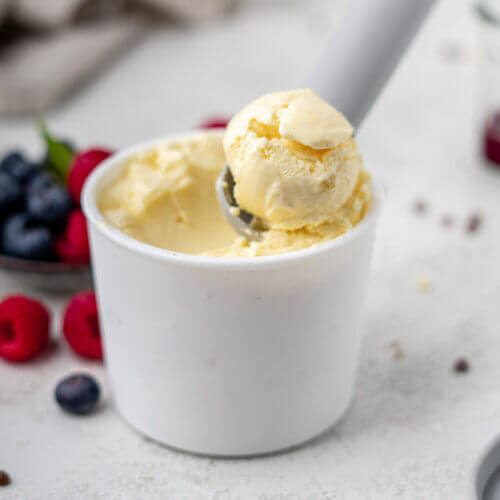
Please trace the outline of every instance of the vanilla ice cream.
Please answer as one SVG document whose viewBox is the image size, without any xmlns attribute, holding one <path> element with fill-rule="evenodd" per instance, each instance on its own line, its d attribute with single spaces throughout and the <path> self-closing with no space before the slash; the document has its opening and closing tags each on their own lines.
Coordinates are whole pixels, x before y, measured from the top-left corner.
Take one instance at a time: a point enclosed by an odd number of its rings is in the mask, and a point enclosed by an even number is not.
<svg viewBox="0 0 500 500">
<path fill-rule="evenodd" d="M 228 126 L 223 142 L 226 157 L 236 183 L 234 196 L 242 208 L 260 217 L 273 228 L 291 230 L 315 226 L 335 220 L 338 211 L 348 200 L 358 182 L 362 168 L 362 161 L 352 137 L 353 129 L 344 116 L 308 89 L 302 89 L 265 95 L 249 104 L 232 119 Z"/>
<path fill-rule="evenodd" d="M 370 177 L 364 170 L 352 134 L 352 128 L 344 117 L 308 89 L 288 92 L 281 92 L 262 97 L 246 107 L 231 121 L 224 137 L 217 133 L 200 133 L 161 143 L 128 159 L 116 179 L 102 189 L 98 197 L 99 208 L 108 222 L 133 238 L 155 246 L 178 252 L 201 255 L 232 257 L 254 257 L 286 253 L 310 247 L 339 236 L 357 224 L 369 209 L 371 200 Z M 236 181 L 236 197 L 241 206 L 264 219 L 268 228 L 260 241 L 249 242 L 236 234 L 226 221 L 218 204 L 215 189 L 215 180 L 227 162 L 230 166 Z"/>
</svg>

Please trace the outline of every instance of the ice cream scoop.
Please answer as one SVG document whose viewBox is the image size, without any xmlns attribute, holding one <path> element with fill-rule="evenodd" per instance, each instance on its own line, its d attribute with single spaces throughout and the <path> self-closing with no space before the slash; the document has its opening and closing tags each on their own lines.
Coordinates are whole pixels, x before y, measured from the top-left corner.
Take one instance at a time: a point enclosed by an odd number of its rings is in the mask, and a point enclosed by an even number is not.
<svg viewBox="0 0 500 500">
<path fill-rule="evenodd" d="M 275 133 L 282 139 L 316 151 L 326 151 L 334 149 L 351 136 L 353 130 L 359 127 L 431 8 L 436 0 L 360 0 L 350 4 L 350 8 L 335 31 L 329 47 L 309 83 L 311 88 L 342 112 L 347 119 L 346 124 L 339 120 L 338 129 L 332 128 L 332 117 L 336 110 L 323 112 L 323 108 L 309 102 L 286 106 L 285 116 L 277 116 L 278 126 L 260 130 L 259 134 L 268 138 Z M 258 229 L 266 226 L 264 204 L 270 205 L 277 198 L 298 195 L 297 199 L 281 205 L 282 227 L 301 227 L 293 224 L 293 214 L 284 214 L 296 201 L 312 213 L 327 200 L 334 207 L 336 196 L 324 196 L 317 183 L 308 181 L 306 176 L 302 176 L 302 189 L 296 190 L 298 184 L 293 182 L 281 187 L 280 192 L 272 192 L 273 169 L 249 170 L 251 174 L 235 179 L 239 175 L 229 160 L 216 182 L 217 195 L 225 218 L 236 231 L 250 241 L 259 240 L 262 236 Z M 260 188 L 263 197 L 259 206 L 257 193 Z M 240 207 L 237 202 L 241 196 L 245 201 L 245 206 Z M 237 120 L 247 120 L 243 110 Z M 295 181 L 293 174 L 284 176 L 287 180 Z M 263 123 L 271 123 L 275 117 L 270 116 Z M 251 150 L 246 159 L 252 159 Z M 307 199 L 317 202 L 306 204 Z M 308 224 L 307 217 L 301 223 Z M 314 223 L 313 216 L 309 222 Z M 299 124 L 299 129 L 293 126 Z"/>
<path fill-rule="evenodd" d="M 218 180 L 217 187 L 218 197 L 223 204 L 229 200 L 236 230 L 250 240 L 258 240 L 261 235 L 259 229 L 270 228 L 281 231 L 295 231 L 307 228 L 312 229 L 339 219 L 339 211 L 351 196 L 358 182 L 362 169 L 362 161 L 352 136 L 353 128 L 345 117 L 309 88 L 267 94 L 250 103 L 234 116 L 228 125 L 223 141 L 225 157 L 230 169 L 226 167 L 224 176 Z"/>
<path fill-rule="evenodd" d="M 352 136 L 353 129 L 345 117 L 309 88 L 267 94 L 250 103 L 234 116 L 228 125 L 223 141 L 225 156 L 235 181 L 234 195 L 240 207 L 262 219 L 267 227 L 283 231 L 294 231 L 304 228 L 316 227 L 335 219 L 339 210 L 351 195 L 362 169 L 362 161 Z"/>
</svg>

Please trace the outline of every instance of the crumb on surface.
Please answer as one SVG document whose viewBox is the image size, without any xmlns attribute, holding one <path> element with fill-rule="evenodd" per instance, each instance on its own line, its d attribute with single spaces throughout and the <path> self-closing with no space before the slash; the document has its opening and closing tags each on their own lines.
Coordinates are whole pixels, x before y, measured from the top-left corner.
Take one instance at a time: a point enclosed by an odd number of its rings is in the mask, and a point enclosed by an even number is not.
<svg viewBox="0 0 500 500">
<path fill-rule="evenodd" d="M 431 290 L 433 286 L 432 281 L 429 279 L 423 276 L 419 277 L 415 280 L 415 286 L 418 292 L 427 292 Z"/>
<path fill-rule="evenodd" d="M 405 354 L 401 344 L 399 341 L 395 340 L 390 343 L 390 348 L 392 352 L 392 359 L 396 361 L 397 361 L 401 360 L 405 358 Z"/>
<path fill-rule="evenodd" d="M 449 41 L 442 44 L 439 50 L 441 58 L 448 63 L 461 64 L 465 63 L 470 61 L 472 57 L 471 51 L 469 47 L 458 41 Z"/>
<path fill-rule="evenodd" d="M 453 372 L 461 374 L 466 373 L 470 370 L 470 366 L 468 361 L 464 358 L 460 358 L 455 361 L 455 362 L 453 366 Z"/>
<path fill-rule="evenodd" d="M 413 207 L 415 212 L 422 215 L 428 212 L 429 208 L 429 205 L 427 201 L 423 199 L 418 199 L 414 202 Z"/>
<path fill-rule="evenodd" d="M 477 232 L 480 228 L 482 224 L 482 217 L 479 213 L 475 213 L 470 215 L 467 219 L 465 228 L 467 233 L 472 234 Z"/>
</svg>

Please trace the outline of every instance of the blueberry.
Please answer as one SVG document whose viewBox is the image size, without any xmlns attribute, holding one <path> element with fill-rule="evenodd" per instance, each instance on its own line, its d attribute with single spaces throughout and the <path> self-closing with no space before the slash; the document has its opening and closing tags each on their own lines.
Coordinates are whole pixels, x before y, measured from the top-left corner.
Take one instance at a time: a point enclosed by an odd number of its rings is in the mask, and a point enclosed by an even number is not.
<svg viewBox="0 0 500 500">
<path fill-rule="evenodd" d="M 24 157 L 22 153 L 18 151 L 10 151 L 1 159 L 0 164 L 0 169 L 5 170 L 9 170 L 12 166 L 18 164 L 16 163 L 24 162 Z"/>
<path fill-rule="evenodd" d="M 63 186 L 53 183 L 43 175 L 40 175 L 35 178 L 28 188 L 26 197 L 27 211 L 34 220 L 39 222 L 44 225 L 51 226 L 66 219 L 71 209 L 71 198 L 68 192 Z"/>
<path fill-rule="evenodd" d="M 0 219 L 2 219 L 9 214 L 23 207 L 23 195 L 21 186 L 15 178 L 6 172 L 0 171 Z"/>
<path fill-rule="evenodd" d="M 57 386 L 55 392 L 55 398 L 60 407 L 69 412 L 75 414 L 85 414 L 91 412 L 96 406 L 100 393 L 99 385 L 92 376 L 82 374 L 77 374 L 64 378 Z"/>
<path fill-rule="evenodd" d="M 33 260 L 50 260 L 52 256 L 53 240 L 49 229 L 35 224 L 27 213 L 19 213 L 10 216 L 5 222 L 2 229 L 2 245 L 3 251 L 6 255 Z"/>
<path fill-rule="evenodd" d="M 36 165 L 31 163 L 19 152 L 15 151 L 8 154 L 0 161 L 0 170 L 11 174 L 16 180 L 22 184 L 24 184 L 35 174 L 38 169 Z"/>
<path fill-rule="evenodd" d="M 54 184 L 53 180 L 47 175 L 45 173 L 39 172 L 31 178 L 27 185 L 27 192 L 30 193 L 44 191 L 50 187 L 52 187 Z"/>
</svg>

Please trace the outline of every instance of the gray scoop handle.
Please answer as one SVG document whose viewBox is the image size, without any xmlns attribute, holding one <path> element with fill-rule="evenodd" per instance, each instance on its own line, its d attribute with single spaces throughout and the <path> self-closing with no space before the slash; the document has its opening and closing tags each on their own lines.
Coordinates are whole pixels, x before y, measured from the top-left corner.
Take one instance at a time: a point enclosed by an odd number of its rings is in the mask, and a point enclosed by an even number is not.
<svg viewBox="0 0 500 500">
<path fill-rule="evenodd" d="M 420 27 L 431 8 L 438 0 L 348 0 L 349 6 L 346 13 L 333 33 L 327 45 L 327 49 L 308 82 L 308 86 L 313 89 L 328 102 L 342 112 L 356 129 L 359 127 Z"/>
</svg>

